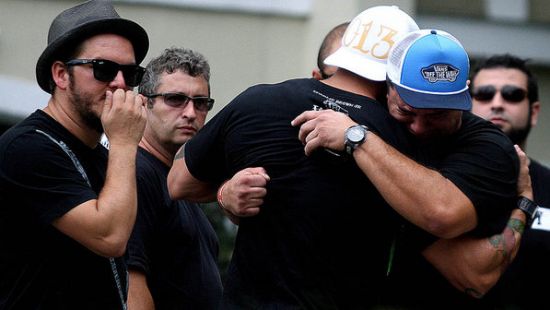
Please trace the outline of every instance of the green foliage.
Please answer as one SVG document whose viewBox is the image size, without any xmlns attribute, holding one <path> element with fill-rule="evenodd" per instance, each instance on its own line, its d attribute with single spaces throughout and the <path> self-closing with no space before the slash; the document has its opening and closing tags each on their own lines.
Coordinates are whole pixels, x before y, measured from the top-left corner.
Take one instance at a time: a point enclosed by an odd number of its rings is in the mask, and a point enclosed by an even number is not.
<svg viewBox="0 0 550 310">
<path fill-rule="evenodd" d="M 222 279 L 225 282 L 226 273 L 233 251 L 236 233 L 238 226 L 234 225 L 223 213 L 217 203 L 207 203 L 202 205 L 204 211 L 211 223 L 218 236 L 220 247 L 218 261 L 218 265 Z"/>
</svg>

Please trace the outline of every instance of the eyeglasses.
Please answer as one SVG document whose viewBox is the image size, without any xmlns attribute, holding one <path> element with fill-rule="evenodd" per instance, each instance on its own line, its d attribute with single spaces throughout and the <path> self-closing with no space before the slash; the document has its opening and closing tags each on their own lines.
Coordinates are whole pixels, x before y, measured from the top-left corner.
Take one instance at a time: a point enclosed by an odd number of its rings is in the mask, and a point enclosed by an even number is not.
<svg viewBox="0 0 550 310">
<path fill-rule="evenodd" d="M 112 82 L 120 70 L 122 71 L 124 78 L 126 84 L 131 87 L 135 87 L 139 85 L 144 74 L 145 70 L 143 67 L 134 64 L 128 65 L 122 65 L 112 61 L 101 59 L 75 59 L 64 63 L 69 66 L 92 64 L 94 76 L 96 80 L 104 82 Z"/>
<path fill-rule="evenodd" d="M 516 103 L 520 102 L 525 99 L 527 95 L 527 91 L 519 87 L 511 85 L 505 85 L 500 89 L 500 93 L 503 99 L 510 102 Z M 472 95 L 475 100 L 484 101 L 488 101 L 492 100 L 498 90 L 492 85 L 487 85 L 485 86 L 481 86 L 476 88 L 472 91 Z"/>
<path fill-rule="evenodd" d="M 207 97 L 203 96 L 195 97 L 190 97 L 185 94 L 181 93 L 160 93 L 156 94 L 143 95 L 146 97 L 149 98 L 154 98 L 160 96 L 164 98 L 164 103 L 172 107 L 178 108 L 180 107 L 185 108 L 188 102 L 192 100 L 195 109 L 199 111 L 205 112 L 211 110 L 214 104 L 214 99 Z"/>
</svg>

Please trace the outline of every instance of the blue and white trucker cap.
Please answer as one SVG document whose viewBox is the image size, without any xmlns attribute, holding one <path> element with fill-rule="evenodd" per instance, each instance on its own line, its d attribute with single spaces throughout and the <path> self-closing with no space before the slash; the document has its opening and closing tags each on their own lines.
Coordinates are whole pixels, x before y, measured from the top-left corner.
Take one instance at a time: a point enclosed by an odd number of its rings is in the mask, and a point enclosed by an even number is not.
<svg viewBox="0 0 550 310">
<path fill-rule="evenodd" d="M 425 109 L 439 109 L 470 110 L 472 105 L 467 83 L 469 72 L 469 59 L 465 50 L 458 40 L 447 32 L 436 30 L 418 30 L 408 34 L 395 43 L 390 53 L 387 65 L 387 74 L 390 81 L 394 84 L 399 95 L 406 103 L 414 108 Z"/>
<path fill-rule="evenodd" d="M 378 81 L 384 81 L 386 78 L 386 64 L 390 50 L 396 41 L 402 36 L 412 31 L 418 30 L 419 28 L 415 21 L 408 15 L 396 6 L 376 6 L 365 10 L 358 15 L 351 21 L 344 34 L 342 40 L 342 45 L 336 52 L 328 56 L 324 61 L 325 64 L 343 68 L 369 80 Z"/>
</svg>

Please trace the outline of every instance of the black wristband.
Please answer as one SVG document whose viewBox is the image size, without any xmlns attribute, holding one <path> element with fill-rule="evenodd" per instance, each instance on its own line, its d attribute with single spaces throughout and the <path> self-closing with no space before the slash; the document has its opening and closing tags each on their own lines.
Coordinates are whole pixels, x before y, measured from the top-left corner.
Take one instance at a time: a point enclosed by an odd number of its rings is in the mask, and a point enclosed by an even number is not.
<svg viewBox="0 0 550 310">
<path fill-rule="evenodd" d="M 533 222 L 539 215 L 539 209 L 538 205 L 531 200 L 523 196 L 520 196 L 518 200 L 517 205 L 518 208 L 523 211 L 526 216 L 526 227 L 531 227 L 531 226 Z"/>
</svg>

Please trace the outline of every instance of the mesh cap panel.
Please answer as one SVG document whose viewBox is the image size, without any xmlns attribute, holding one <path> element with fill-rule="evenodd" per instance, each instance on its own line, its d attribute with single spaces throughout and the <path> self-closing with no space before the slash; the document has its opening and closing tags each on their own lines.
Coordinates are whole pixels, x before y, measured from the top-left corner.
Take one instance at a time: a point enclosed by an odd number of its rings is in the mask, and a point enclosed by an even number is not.
<svg viewBox="0 0 550 310">
<path fill-rule="evenodd" d="M 401 67 L 403 62 L 404 56 L 411 45 L 413 41 L 422 36 L 422 33 L 412 33 L 394 45 L 388 59 L 387 74 L 391 81 L 396 83 L 400 83 L 400 77 Z"/>
</svg>

